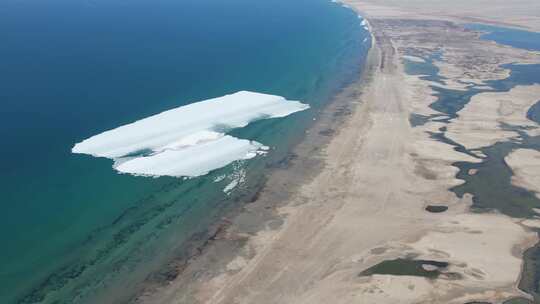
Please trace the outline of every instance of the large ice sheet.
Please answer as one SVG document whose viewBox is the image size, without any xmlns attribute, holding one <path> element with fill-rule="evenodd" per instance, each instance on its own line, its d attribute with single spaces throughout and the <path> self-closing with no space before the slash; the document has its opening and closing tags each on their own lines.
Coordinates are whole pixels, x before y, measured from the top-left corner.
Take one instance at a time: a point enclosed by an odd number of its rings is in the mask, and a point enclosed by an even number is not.
<svg viewBox="0 0 540 304">
<path fill-rule="evenodd" d="M 278 96 L 244 91 L 191 104 L 166 111 L 91 137 L 77 144 L 72 148 L 72 152 L 115 159 L 115 169 L 121 172 L 141 175 L 162 176 L 199 176 L 237 160 L 253 158 L 267 148 L 260 143 L 235 138 L 224 134 L 229 129 L 243 127 L 253 121 L 260 119 L 282 117 L 307 109 L 308 105 L 295 101 L 290 101 Z"/>
</svg>

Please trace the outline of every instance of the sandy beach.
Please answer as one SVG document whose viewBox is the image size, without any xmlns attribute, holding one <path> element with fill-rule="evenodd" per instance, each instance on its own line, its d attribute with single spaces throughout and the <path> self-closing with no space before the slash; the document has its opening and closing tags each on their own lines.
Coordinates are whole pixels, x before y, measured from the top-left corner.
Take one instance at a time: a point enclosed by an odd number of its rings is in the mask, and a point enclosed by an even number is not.
<svg viewBox="0 0 540 304">
<path fill-rule="evenodd" d="M 523 136 L 539 136 L 538 124 L 526 119 L 527 110 L 540 99 L 540 85 L 520 85 L 503 92 L 478 92 L 458 109 L 437 108 L 436 89 L 461 92 L 474 88 L 481 91 L 489 82 L 508 78 L 509 70 L 500 66 L 510 63 L 532 64 L 540 62 L 539 53 L 500 45 L 480 39 L 479 33 L 465 29 L 461 23 L 475 20 L 540 30 L 540 16 L 525 10 L 527 1 L 516 2 L 504 19 L 492 12 L 494 5 L 487 10 L 480 9 L 487 1 L 460 2 L 447 9 L 436 5 L 424 6 L 427 1 L 413 1 L 406 5 L 399 1 L 364 1 L 346 0 L 346 4 L 368 19 L 375 40 L 361 81 L 344 89 L 324 111 L 303 142 L 296 147 L 293 159 L 286 168 L 275 171 L 260 194 L 240 212 L 226 219 L 208 244 L 183 265 L 179 275 L 165 285 L 149 288 L 134 301 L 138 303 L 462 303 L 482 301 L 497 303 L 514 298 L 532 302 L 533 296 L 518 288 L 522 275 L 524 251 L 539 242 L 534 227 L 540 227 L 540 221 L 534 216 L 516 217 L 494 209 L 476 213 L 472 194 L 457 195 L 452 189 L 466 182 L 456 176 L 461 169 L 455 163 L 481 164 L 487 157 L 485 148 L 495 144 L 522 140 Z M 513 171 L 512 184 L 538 193 L 540 153 L 533 149 L 519 149 L 510 153 L 505 160 Z M 444 82 L 405 72 L 407 62 L 424 63 L 428 55 L 441 52 L 443 57 L 433 63 Z M 420 267 L 405 273 L 403 261 L 416 261 Z M 389 262 L 398 264 L 381 272 L 377 267 Z M 428 206 L 442 206 L 442 212 L 429 212 Z M 421 123 L 411 123 L 413 115 L 424 118 Z"/>
</svg>

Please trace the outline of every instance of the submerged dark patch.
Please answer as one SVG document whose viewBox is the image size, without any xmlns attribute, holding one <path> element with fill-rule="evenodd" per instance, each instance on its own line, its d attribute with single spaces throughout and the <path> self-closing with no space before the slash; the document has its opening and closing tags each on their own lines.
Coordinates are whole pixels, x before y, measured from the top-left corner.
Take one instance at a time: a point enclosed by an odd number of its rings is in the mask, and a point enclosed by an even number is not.
<svg viewBox="0 0 540 304">
<path fill-rule="evenodd" d="M 443 205 L 429 205 L 427 206 L 426 206 L 425 210 L 432 213 L 440 213 L 444 212 L 448 210 L 448 207 Z"/>
<path fill-rule="evenodd" d="M 335 130 L 329 128 L 324 130 L 319 131 L 319 134 L 325 136 L 331 136 L 335 134 Z"/>
<path fill-rule="evenodd" d="M 448 267 L 449 263 L 440 261 L 428 260 L 418 260 L 398 258 L 398 259 L 384 261 L 372 267 L 365 270 L 358 275 L 361 276 L 368 276 L 376 274 L 404 276 L 419 276 L 434 279 L 438 277 L 442 274 L 441 270 Z M 436 269 L 430 270 L 426 270 L 423 266 L 432 266 Z"/>
</svg>

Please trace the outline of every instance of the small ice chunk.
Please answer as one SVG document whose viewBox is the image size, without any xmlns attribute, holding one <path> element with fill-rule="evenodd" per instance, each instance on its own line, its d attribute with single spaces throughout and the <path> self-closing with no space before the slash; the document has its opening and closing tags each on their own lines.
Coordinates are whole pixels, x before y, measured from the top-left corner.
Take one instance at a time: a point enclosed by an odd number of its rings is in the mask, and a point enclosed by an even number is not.
<svg viewBox="0 0 540 304">
<path fill-rule="evenodd" d="M 229 177 L 233 180 L 222 190 L 227 194 L 230 194 L 232 190 L 236 188 L 239 185 L 245 182 L 246 177 L 246 173 L 245 168 L 240 165 L 236 165 L 233 172 Z"/>
</svg>

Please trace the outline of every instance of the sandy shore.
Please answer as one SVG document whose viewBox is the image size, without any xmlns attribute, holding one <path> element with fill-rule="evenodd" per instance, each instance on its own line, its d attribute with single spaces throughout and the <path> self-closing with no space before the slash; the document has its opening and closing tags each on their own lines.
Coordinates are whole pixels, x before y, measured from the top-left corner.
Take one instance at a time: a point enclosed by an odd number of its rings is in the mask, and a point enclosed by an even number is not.
<svg viewBox="0 0 540 304">
<path fill-rule="evenodd" d="M 432 85 L 454 90 L 465 90 L 467 86 L 462 80 L 481 86 L 488 80 L 505 79 L 509 73 L 499 65 L 511 62 L 540 63 L 539 54 L 496 45 L 479 39 L 479 34 L 465 30 L 453 22 L 466 19 L 442 13 L 425 21 L 425 12 L 414 13 L 414 7 L 384 6 L 368 2 L 350 0 L 347 4 L 369 17 L 376 43 L 368 58 L 368 68 L 362 85 L 356 84 L 347 89 L 324 112 L 305 140 L 295 151 L 297 157 L 288 168 L 274 173 L 256 201 L 247 205 L 241 213 L 229 220 L 227 227 L 214 236 L 213 242 L 192 259 L 176 279 L 139 297 L 137 303 L 463 303 L 471 301 L 501 302 L 513 297 L 532 298 L 517 288 L 523 263 L 523 252 L 537 242 L 537 235 L 530 227 L 540 226 L 540 222 L 533 218 L 514 218 L 495 212 L 471 213 L 472 196 L 458 197 L 449 189 L 465 181 L 456 178 L 456 162 L 481 163 L 482 152 L 457 152 L 454 145 L 431 136 L 445 127 L 447 137 L 467 148 L 483 147 L 497 142 L 515 139 L 517 133 L 503 128 L 500 124 L 516 124 L 527 126 L 531 136 L 537 133 L 537 126 L 524 118 L 527 109 L 540 98 L 539 86 L 520 86 L 503 93 L 479 93 L 451 119 L 429 106 L 436 100 Z M 366 269 L 396 259 L 439 262 L 447 266 L 430 269 L 438 272 L 437 278 L 408 274 L 362 274 Z M 527 163 L 538 159 L 538 151 L 518 151 L 507 157 L 507 162 L 517 172 L 513 182 L 532 191 L 533 185 L 526 182 L 538 180 L 539 170 L 528 170 Z M 446 82 L 436 83 L 421 76 L 405 74 L 404 60 L 423 63 L 425 54 L 443 50 L 443 60 L 436 63 Z M 411 126 L 411 113 L 433 118 L 418 126 Z M 442 205 L 448 208 L 445 212 L 435 213 L 424 210 L 429 205 Z"/>
</svg>

